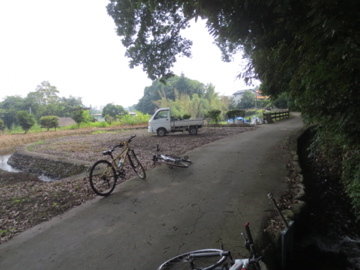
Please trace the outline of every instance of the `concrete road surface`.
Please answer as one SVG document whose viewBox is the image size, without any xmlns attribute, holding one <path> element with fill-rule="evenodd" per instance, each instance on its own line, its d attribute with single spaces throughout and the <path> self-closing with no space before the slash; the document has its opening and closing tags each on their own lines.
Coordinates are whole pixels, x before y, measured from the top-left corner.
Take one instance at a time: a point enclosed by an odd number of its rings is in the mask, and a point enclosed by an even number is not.
<svg viewBox="0 0 360 270">
<path fill-rule="evenodd" d="M 162 262 L 171 257 L 187 251 L 204 248 L 219 248 L 221 243 L 235 255 L 246 254 L 241 236 L 244 223 L 250 222 L 255 238 L 269 212 L 273 207 L 266 196 L 271 191 L 276 199 L 286 187 L 285 181 L 287 173 L 285 153 L 281 146 L 287 137 L 304 126 L 299 114 L 293 114 L 291 119 L 278 122 L 274 124 L 262 125 L 255 130 L 228 137 L 196 149 L 188 153 L 193 163 L 188 169 L 170 169 L 164 165 L 147 172 L 146 180 L 134 178 L 118 186 L 113 194 L 105 198 L 99 197 L 60 216 L 39 225 L 21 234 L 10 241 L 0 246 L 0 269 L 38 270 L 43 269 L 99 269 L 144 270 L 156 269 Z"/>
</svg>

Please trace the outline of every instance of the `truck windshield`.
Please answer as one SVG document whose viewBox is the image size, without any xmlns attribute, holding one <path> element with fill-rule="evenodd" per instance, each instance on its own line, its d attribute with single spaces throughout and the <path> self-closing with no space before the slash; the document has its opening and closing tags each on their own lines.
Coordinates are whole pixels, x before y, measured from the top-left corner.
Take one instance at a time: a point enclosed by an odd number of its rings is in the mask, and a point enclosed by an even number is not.
<svg viewBox="0 0 360 270">
<path fill-rule="evenodd" d="M 154 118 L 155 119 L 167 118 L 168 116 L 168 112 L 166 111 L 162 111 L 158 112 Z"/>
</svg>

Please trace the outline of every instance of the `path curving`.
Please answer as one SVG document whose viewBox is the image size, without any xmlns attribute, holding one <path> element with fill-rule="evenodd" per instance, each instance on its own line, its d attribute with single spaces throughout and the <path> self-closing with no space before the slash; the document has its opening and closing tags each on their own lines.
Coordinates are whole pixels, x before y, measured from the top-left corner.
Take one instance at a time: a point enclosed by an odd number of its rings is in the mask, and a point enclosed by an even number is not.
<svg viewBox="0 0 360 270">
<path fill-rule="evenodd" d="M 274 124 L 264 125 L 255 130 L 246 132 L 219 140 L 196 149 L 187 153 L 194 162 L 188 169 L 170 169 L 163 165 L 148 172 L 146 181 L 135 178 L 118 186 L 111 196 L 104 198 L 97 198 L 58 217 L 34 227 L 0 246 L 0 269 L 123 269 L 140 270 L 155 269 L 165 260 L 177 254 L 200 248 L 218 248 L 221 242 L 236 256 L 240 253 L 244 253 L 243 242 L 240 233 L 245 222 L 251 222 L 255 237 L 272 206 L 266 195 L 271 191 L 277 198 L 286 188 L 285 180 L 287 175 L 285 150 L 281 147 L 288 136 L 302 129 L 303 125 L 300 114 L 294 114 L 291 119 L 278 122 Z"/>
</svg>

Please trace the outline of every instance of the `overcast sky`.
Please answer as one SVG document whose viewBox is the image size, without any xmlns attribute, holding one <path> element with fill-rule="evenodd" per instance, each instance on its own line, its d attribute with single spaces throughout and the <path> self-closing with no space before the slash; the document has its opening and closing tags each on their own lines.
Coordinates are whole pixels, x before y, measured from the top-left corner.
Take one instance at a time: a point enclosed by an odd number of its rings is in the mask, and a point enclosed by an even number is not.
<svg viewBox="0 0 360 270">
<path fill-rule="evenodd" d="M 7 96 L 19 95 L 24 98 L 30 92 L 34 91 L 41 82 L 48 81 L 59 90 L 59 97 L 81 97 L 84 105 L 97 107 L 112 103 L 126 107 L 136 104 L 143 95 L 144 88 L 151 85 L 151 81 L 140 67 L 131 70 L 128 66 L 129 59 L 124 57 L 125 50 L 115 32 L 115 26 L 113 21 L 106 11 L 107 0 L 10 0 L 0 2 L 0 102 Z M 213 43 L 212 38 L 208 35 L 203 22 L 197 22 L 186 34 L 194 43 L 192 51 L 193 55 L 192 59 L 180 58 L 175 65 L 174 72 L 179 76 L 182 72 L 188 78 L 199 81 L 205 84 L 212 83 L 219 94 L 230 95 L 236 91 L 247 87 L 243 81 L 236 79 L 236 75 L 242 71 L 242 62 L 240 54 L 236 62 L 228 63 L 222 62 L 220 51 Z"/>
</svg>

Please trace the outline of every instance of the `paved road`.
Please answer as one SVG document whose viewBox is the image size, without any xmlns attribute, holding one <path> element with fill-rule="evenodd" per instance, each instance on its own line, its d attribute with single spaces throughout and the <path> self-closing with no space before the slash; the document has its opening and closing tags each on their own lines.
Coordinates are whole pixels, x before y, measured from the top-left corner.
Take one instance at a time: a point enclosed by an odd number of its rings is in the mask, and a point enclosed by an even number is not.
<svg viewBox="0 0 360 270">
<path fill-rule="evenodd" d="M 271 207 L 267 195 L 270 191 L 277 197 L 286 187 L 286 159 L 281 145 L 287 137 L 302 128 L 303 124 L 298 114 L 292 118 L 273 124 L 259 126 L 256 130 L 238 134 L 203 146 L 188 153 L 194 163 L 187 169 L 169 169 L 165 165 L 148 172 L 146 181 L 136 178 L 118 186 L 115 192 L 107 198 L 98 198 L 72 210 L 65 214 L 26 231 L 7 243 L 0 245 L 0 269 L 67 269 L 109 269 L 146 270 L 155 269 L 163 261 L 177 254 L 191 250 L 203 248 L 219 248 L 221 243 L 235 254 L 239 252 L 244 254 L 243 241 L 240 235 L 243 223 L 250 222 L 256 236 Z"/>
</svg>

